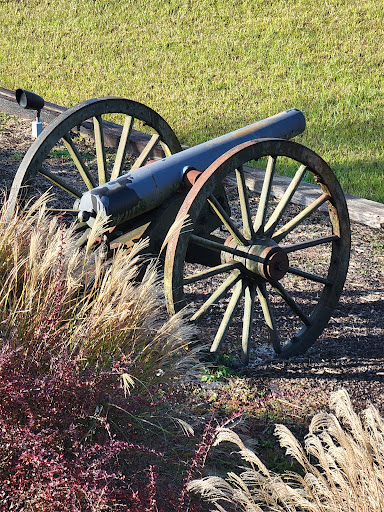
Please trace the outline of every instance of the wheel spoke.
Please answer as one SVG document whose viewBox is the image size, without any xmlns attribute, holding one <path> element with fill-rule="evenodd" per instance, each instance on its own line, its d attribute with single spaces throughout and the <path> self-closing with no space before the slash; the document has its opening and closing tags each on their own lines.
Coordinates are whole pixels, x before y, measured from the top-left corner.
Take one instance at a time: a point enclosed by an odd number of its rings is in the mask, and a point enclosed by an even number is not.
<svg viewBox="0 0 384 512">
<path fill-rule="evenodd" d="M 253 228 L 252 217 L 249 203 L 249 199 L 246 186 L 244 173 L 243 166 L 241 166 L 235 170 L 241 210 L 242 217 L 244 237 L 248 239 L 252 239 L 255 235 Z"/>
<path fill-rule="evenodd" d="M 50 172 L 45 169 L 41 169 L 40 168 L 39 173 L 45 177 L 53 183 L 58 186 L 64 190 L 68 193 L 77 198 L 80 199 L 82 195 L 83 194 L 74 187 L 59 177 Z"/>
<path fill-rule="evenodd" d="M 283 239 L 293 230 L 307 218 L 315 211 L 319 209 L 321 205 L 331 198 L 328 194 L 323 194 L 320 196 L 301 212 L 292 219 L 279 230 L 275 234 L 272 238 L 275 242 L 279 243 Z"/>
<path fill-rule="evenodd" d="M 287 272 L 304 278 L 309 280 L 327 285 L 332 285 L 333 283 L 326 278 L 323 278 L 323 277 L 316 274 L 311 273 L 300 270 L 293 267 L 289 267 Z"/>
<path fill-rule="evenodd" d="M 267 224 L 266 223 L 265 232 L 267 237 L 271 237 L 277 225 L 285 211 L 292 198 L 299 186 L 304 176 L 307 171 L 307 165 L 301 165 L 292 180 L 276 207 Z"/>
<path fill-rule="evenodd" d="M 277 157 L 269 156 L 268 162 L 265 175 L 261 193 L 260 200 L 254 224 L 254 230 L 256 234 L 262 234 L 264 231 L 264 227 L 267 210 L 272 184 L 272 183 Z"/>
<path fill-rule="evenodd" d="M 50 213 L 61 214 L 59 213 L 66 214 L 71 214 L 76 215 L 79 213 L 79 209 L 61 208 L 47 208 L 46 211 Z"/>
<path fill-rule="evenodd" d="M 191 284 L 200 280 L 206 279 L 222 273 L 228 272 L 235 269 L 239 269 L 241 264 L 237 262 L 232 263 L 228 263 L 222 264 L 200 272 L 184 277 L 184 285 Z"/>
<path fill-rule="evenodd" d="M 261 306 L 271 342 L 276 353 L 279 354 L 281 351 L 281 345 L 279 339 L 275 317 L 272 310 L 269 299 L 268 294 L 265 283 L 264 283 L 257 287 L 257 293 L 259 301 Z"/>
<path fill-rule="evenodd" d="M 228 304 L 222 320 L 220 325 L 210 349 L 210 352 L 215 353 L 218 351 L 224 339 L 232 320 L 244 291 L 244 284 L 242 280 L 237 282 L 231 298 Z"/>
<path fill-rule="evenodd" d="M 170 156 L 172 153 L 168 146 L 165 142 L 161 141 L 160 140 L 160 144 L 163 150 L 165 157 Z"/>
<path fill-rule="evenodd" d="M 159 141 L 160 137 L 158 134 L 154 134 L 149 141 L 141 153 L 132 166 L 130 170 L 131 171 L 135 170 L 143 165 L 153 149 Z"/>
<path fill-rule="evenodd" d="M 227 278 L 215 291 L 191 318 L 191 321 L 195 321 L 199 319 L 208 312 L 212 305 L 220 300 L 241 278 L 241 274 L 238 270 L 230 274 Z"/>
<path fill-rule="evenodd" d="M 213 250 L 217 252 L 226 252 L 233 255 L 238 256 L 245 259 L 249 259 L 256 262 L 261 263 L 265 260 L 264 259 L 253 254 L 244 252 L 205 238 L 195 235 L 191 235 L 191 242 L 202 247 L 208 248 Z"/>
<path fill-rule="evenodd" d="M 208 198 L 208 202 L 222 222 L 239 245 L 247 245 L 247 241 L 236 226 L 234 225 L 233 221 L 221 205 L 213 195 Z"/>
<path fill-rule="evenodd" d="M 302 309 L 295 301 L 292 297 L 279 281 L 278 283 L 274 283 L 274 287 L 276 291 L 277 291 L 292 310 L 303 322 L 305 325 L 309 326 L 313 325 L 310 319 Z"/>
<path fill-rule="evenodd" d="M 242 364 L 247 365 L 249 361 L 250 342 L 251 342 L 253 322 L 254 311 L 255 297 L 255 289 L 253 285 L 248 284 L 244 291 L 244 312 L 243 319 L 242 342 L 242 351 L 241 358 Z"/>
<path fill-rule="evenodd" d="M 334 241 L 340 240 L 340 237 L 336 235 L 332 235 L 332 236 L 314 239 L 309 241 L 300 243 L 283 246 L 284 252 L 289 253 L 305 249 L 312 247 L 315 247 L 319 245 L 330 243 Z"/>
<path fill-rule="evenodd" d="M 123 168 L 124 162 L 128 147 L 130 137 L 134 121 L 134 119 L 132 116 L 126 115 L 122 132 L 120 139 L 118 148 L 113 168 L 111 175 L 111 180 L 115 179 L 120 176 Z"/>
<path fill-rule="evenodd" d="M 97 161 L 99 182 L 99 186 L 107 182 L 107 169 L 105 148 L 104 141 L 104 136 L 102 120 L 101 114 L 93 118 L 94 130 L 95 141 Z"/>
<path fill-rule="evenodd" d="M 91 175 L 88 168 L 81 157 L 75 145 L 72 140 L 68 134 L 63 136 L 62 140 L 78 170 L 86 185 L 89 191 L 97 186 Z"/>
</svg>

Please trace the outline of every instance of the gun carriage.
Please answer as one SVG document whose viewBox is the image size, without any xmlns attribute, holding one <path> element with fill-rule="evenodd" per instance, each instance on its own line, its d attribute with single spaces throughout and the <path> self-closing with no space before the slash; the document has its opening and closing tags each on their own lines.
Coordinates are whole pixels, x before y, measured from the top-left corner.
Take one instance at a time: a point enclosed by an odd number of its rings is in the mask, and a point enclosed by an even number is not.
<svg viewBox="0 0 384 512">
<path fill-rule="evenodd" d="M 253 338 L 255 346 L 268 340 L 276 353 L 284 358 L 306 351 L 323 331 L 331 317 L 341 295 L 348 267 L 350 243 L 350 230 L 345 198 L 336 177 L 326 162 L 313 151 L 291 140 L 305 130 L 305 118 L 299 110 L 292 109 L 183 151 L 174 132 L 162 117 L 147 106 L 127 99 L 111 97 L 88 100 L 65 111 L 46 127 L 27 152 L 14 179 L 9 199 L 11 209 L 30 192 L 39 194 L 46 183 L 56 195 L 52 211 L 77 221 L 82 240 L 86 238 L 98 212 L 109 219 L 105 239 L 111 249 L 121 245 L 129 246 L 142 237 L 149 237 L 149 253 L 157 255 L 165 239 L 169 236 L 164 262 L 164 291 L 168 311 L 172 315 L 188 304 L 191 321 L 201 321 L 212 330 L 211 316 L 218 318 L 211 344 L 211 352 L 217 353 L 226 338 L 240 339 L 242 364 L 248 364 Z M 303 207 L 294 206 L 294 199 L 306 182 L 306 176 L 317 188 L 317 194 Z M 292 177 L 277 201 L 274 196 L 274 185 L 278 172 L 289 170 Z M 262 187 L 259 195 L 250 193 L 246 181 L 262 171 Z M 145 144 L 137 140 L 133 127 L 143 124 L 148 134 Z M 94 143 L 81 144 L 83 131 L 92 133 Z M 111 113 L 120 120 L 119 127 L 106 121 Z M 111 141 L 109 133 L 118 130 L 118 142 Z"/>
</svg>

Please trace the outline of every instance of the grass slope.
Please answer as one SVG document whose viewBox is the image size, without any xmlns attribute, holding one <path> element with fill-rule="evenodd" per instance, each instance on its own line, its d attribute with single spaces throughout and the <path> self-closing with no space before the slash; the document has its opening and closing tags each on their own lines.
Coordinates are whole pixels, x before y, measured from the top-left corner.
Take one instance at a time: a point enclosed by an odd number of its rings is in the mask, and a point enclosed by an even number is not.
<svg viewBox="0 0 384 512">
<path fill-rule="evenodd" d="M 301 108 L 307 116 L 308 130 L 301 140 L 331 163 L 347 192 L 384 202 L 384 146 L 383 142 L 384 82 L 382 67 L 384 59 L 384 30 L 381 0 L 351 1 L 331 0 L 317 2 L 310 0 L 241 1 L 209 0 L 192 1 L 96 0 L 5 0 L 0 3 L 2 26 L 0 37 L 0 85 L 10 88 L 25 87 L 40 93 L 48 100 L 69 106 L 94 96 L 113 95 L 125 96 L 148 104 L 167 119 L 183 143 L 192 145 L 290 107 Z"/>
</svg>

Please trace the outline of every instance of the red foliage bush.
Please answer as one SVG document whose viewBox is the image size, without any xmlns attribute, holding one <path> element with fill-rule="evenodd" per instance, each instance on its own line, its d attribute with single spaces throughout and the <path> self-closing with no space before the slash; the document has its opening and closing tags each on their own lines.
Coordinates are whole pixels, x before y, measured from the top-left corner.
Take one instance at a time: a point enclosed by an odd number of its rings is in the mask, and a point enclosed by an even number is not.
<svg viewBox="0 0 384 512">
<path fill-rule="evenodd" d="M 135 431 L 126 427 L 118 439 L 108 423 L 108 416 L 99 412 L 107 410 L 112 396 L 114 403 L 134 412 L 149 406 L 145 402 L 134 397 L 125 398 L 119 386 L 118 374 L 111 372 L 97 373 L 91 369 L 79 371 L 78 365 L 69 359 L 62 358 L 43 370 L 40 366 L 26 366 L 16 353 L 4 348 L 0 355 L 0 511 L 52 512 L 138 511 L 168 510 L 173 496 L 175 504 L 181 491 L 159 481 L 153 462 L 161 458 L 161 453 L 152 448 L 135 443 Z"/>
</svg>

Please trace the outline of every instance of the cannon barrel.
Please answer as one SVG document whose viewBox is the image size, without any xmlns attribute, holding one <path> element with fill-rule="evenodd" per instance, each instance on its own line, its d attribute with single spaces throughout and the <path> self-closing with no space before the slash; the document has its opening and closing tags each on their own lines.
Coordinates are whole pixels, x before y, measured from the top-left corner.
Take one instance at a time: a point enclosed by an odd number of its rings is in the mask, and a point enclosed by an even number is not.
<svg viewBox="0 0 384 512">
<path fill-rule="evenodd" d="M 204 171 L 219 157 L 231 149 L 244 142 L 262 138 L 282 138 L 289 139 L 305 131 L 305 119 L 303 113 L 296 109 L 290 109 L 250 125 L 154 162 L 119 177 L 87 192 L 81 197 L 79 220 L 91 223 L 98 212 L 110 218 L 111 223 L 116 225 L 136 217 L 153 209 L 160 205 L 180 188 L 184 174 L 188 169 L 193 168 L 199 171 Z"/>
</svg>

